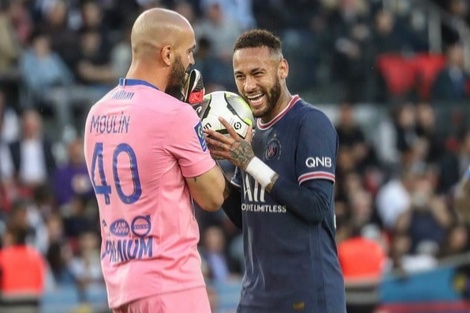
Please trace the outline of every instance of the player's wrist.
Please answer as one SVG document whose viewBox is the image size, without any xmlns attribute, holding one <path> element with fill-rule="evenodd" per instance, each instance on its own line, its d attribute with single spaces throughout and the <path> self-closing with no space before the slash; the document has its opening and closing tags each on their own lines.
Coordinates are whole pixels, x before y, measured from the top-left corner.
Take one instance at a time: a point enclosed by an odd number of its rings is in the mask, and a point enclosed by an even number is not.
<svg viewBox="0 0 470 313">
<path fill-rule="evenodd" d="M 253 157 L 246 167 L 245 171 L 249 174 L 264 188 L 265 188 L 272 183 L 273 178 L 277 177 L 277 173 L 274 171 L 260 159 L 256 157 Z"/>
</svg>

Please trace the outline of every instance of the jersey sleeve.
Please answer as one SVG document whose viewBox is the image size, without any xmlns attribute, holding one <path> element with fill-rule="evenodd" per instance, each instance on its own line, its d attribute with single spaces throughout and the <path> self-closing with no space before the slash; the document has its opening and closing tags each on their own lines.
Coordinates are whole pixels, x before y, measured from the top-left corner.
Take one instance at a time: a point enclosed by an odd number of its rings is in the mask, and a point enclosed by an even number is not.
<svg viewBox="0 0 470 313">
<path fill-rule="evenodd" d="M 335 175 L 336 161 L 338 146 L 338 136 L 334 127 L 326 115 L 319 111 L 309 111 L 304 117 L 300 125 L 296 161 L 296 167 L 297 177 L 299 185 L 306 181 L 314 179 L 323 179 L 335 182 Z"/>
<path fill-rule="evenodd" d="M 242 184 L 242 175 L 241 171 L 239 167 L 235 167 L 234 173 L 231 179 L 230 183 L 235 187 L 239 189 L 241 188 Z"/>
<path fill-rule="evenodd" d="M 175 118 L 173 129 L 168 131 L 167 150 L 174 155 L 178 162 L 184 177 L 194 177 L 203 174 L 211 169 L 215 166 L 215 162 L 212 158 L 210 154 L 206 143 L 202 125 L 195 111 L 189 105 L 182 106 Z"/>
</svg>

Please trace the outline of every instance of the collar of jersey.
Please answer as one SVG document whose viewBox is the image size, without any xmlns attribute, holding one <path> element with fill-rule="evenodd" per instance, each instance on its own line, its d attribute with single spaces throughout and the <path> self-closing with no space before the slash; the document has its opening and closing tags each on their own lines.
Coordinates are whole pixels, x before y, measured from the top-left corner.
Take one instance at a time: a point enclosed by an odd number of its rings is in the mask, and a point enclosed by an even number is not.
<svg viewBox="0 0 470 313">
<path fill-rule="evenodd" d="M 142 86 L 146 86 L 159 90 L 156 86 L 146 81 L 137 79 L 133 79 L 121 78 L 119 80 L 119 85 L 122 86 L 138 86 L 138 85 Z"/>
<path fill-rule="evenodd" d="M 301 98 L 297 95 L 294 95 L 287 106 L 276 116 L 270 121 L 267 123 L 263 123 L 262 124 L 261 119 L 257 119 L 257 127 L 262 130 L 270 128 L 273 125 L 278 121 L 286 114 L 289 109 L 293 107 L 293 105 Z"/>
</svg>

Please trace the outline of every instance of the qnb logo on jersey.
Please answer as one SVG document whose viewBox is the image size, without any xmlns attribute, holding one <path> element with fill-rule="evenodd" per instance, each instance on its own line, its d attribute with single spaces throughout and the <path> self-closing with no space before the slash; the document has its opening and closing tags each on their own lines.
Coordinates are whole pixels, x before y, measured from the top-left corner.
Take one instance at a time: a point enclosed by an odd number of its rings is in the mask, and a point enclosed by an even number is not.
<svg viewBox="0 0 470 313">
<path fill-rule="evenodd" d="M 332 159 L 329 157 L 308 157 L 305 162 L 306 166 L 309 168 L 323 167 L 330 168 L 332 167 Z"/>
</svg>

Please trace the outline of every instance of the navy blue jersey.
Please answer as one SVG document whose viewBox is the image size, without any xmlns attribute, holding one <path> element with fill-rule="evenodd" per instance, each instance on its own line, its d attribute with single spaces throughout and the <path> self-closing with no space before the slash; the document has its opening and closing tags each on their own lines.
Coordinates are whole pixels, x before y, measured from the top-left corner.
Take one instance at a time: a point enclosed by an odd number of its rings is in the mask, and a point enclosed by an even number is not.
<svg viewBox="0 0 470 313">
<path fill-rule="evenodd" d="M 237 171 L 232 181 L 241 188 L 242 199 L 241 203 L 245 256 L 245 272 L 238 312 L 245 313 L 271 312 L 286 313 L 292 312 L 325 313 L 345 313 L 344 283 L 336 251 L 333 194 L 338 137 L 336 131 L 325 114 L 296 96 L 292 99 L 287 108 L 269 123 L 263 125 L 259 119 L 252 143 L 254 154 L 285 179 L 306 187 L 319 180 L 327 181 L 328 203 L 321 208 L 326 211 L 323 219 L 317 223 L 307 222 L 291 212 L 285 204 L 276 202 L 252 177 L 244 172 Z"/>
</svg>

